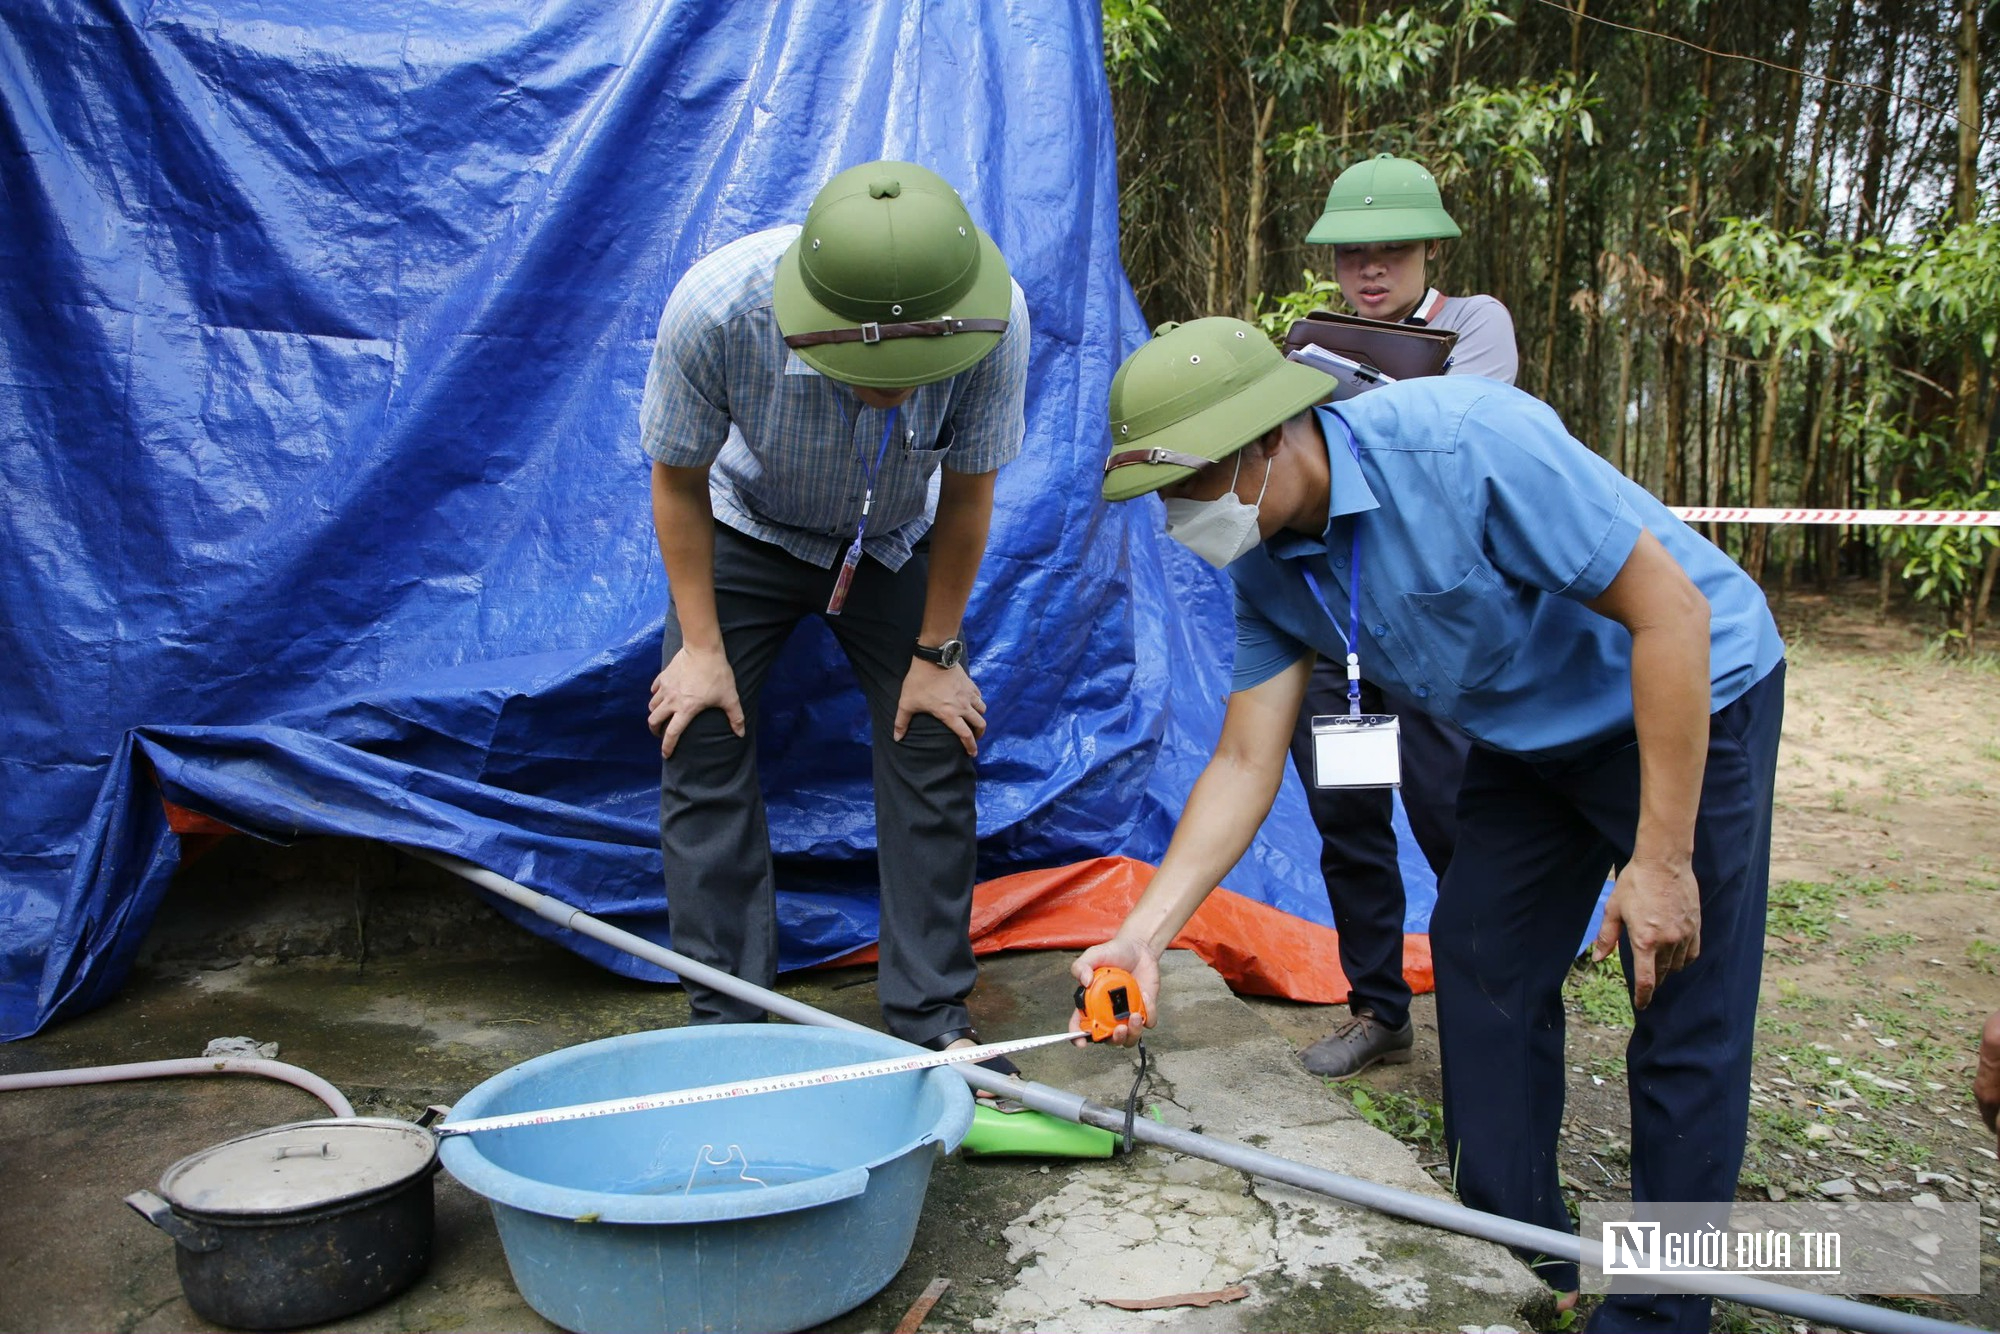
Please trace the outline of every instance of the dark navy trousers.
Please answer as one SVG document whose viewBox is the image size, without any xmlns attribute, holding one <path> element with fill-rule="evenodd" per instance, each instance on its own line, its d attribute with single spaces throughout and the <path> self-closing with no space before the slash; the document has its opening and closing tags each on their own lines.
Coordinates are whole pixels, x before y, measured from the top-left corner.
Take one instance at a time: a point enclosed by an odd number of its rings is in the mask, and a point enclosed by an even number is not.
<svg viewBox="0 0 2000 1334">
<path fill-rule="evenodd" d="M 1314 785 L 1310 719 L 1316 715 L 1347 713 L 1345 665 L 1323 656 L 1315 665 L 1290 747 L 1294 766 L 1306 790 L 1308 806 L 1321 839 L 1321 870 L 1338 935 L 1339 960 L 1350 986 L 1349 1008 L 1372 1011 L 1383 1023 L 1400 1029 L 1408 1020 L 1411 992 L 1402 972 L 1406 894 L 1398 859 L 1390 789 L 1317 789 Z M 1471 740 L 1454 725 L 1408 708 L 1365 679 L 1360 689 L 1363 713 L 1398 713 L 1404 806 L 1414 835 L 1433 871 L 1441 878 L 1452 857 L 1456 833 L 1455 803 Z"/>
<path fill-rule="evenodd" d="M 1460 793 L 1458 842 L 1432 921 L 1448 1157 L 1464 1204 L 1552 1229 L 1573 1231 L 1558 1184 L 1557 1143 L 1565 1092 L 1563 985 L 1608 871 L 1629 859 L 1639 811 L 1637 744 L 1629 737 L 1569 761 L 1533 764 L 1474 745 Z M 1693 855 L 1701 899 L 1701 955 L 1692 965 L 1660 983 L 1648 1008 L 1638 1013 L 1627 1051 L 1632 1137 L 1632 1193 L 1638 1201 L 1728 1201 L 1734 1198 L 1746 1130 L 1753 1035 L 1763 949 L 1774 776 L 1783 712 L 1783 663 L 1713 717 Z M 1608 1297 L 1589 1323 L 1592 1330 L 1707 1330 L 1708 1298 L 1665 1295 Z M 1578 1287 L 1575 1264 L 1537 1264 L 1537 1273 L 1559 1290 Z M 1620 942 L 1629 988 L 1632 959 Z"/>
</svg>

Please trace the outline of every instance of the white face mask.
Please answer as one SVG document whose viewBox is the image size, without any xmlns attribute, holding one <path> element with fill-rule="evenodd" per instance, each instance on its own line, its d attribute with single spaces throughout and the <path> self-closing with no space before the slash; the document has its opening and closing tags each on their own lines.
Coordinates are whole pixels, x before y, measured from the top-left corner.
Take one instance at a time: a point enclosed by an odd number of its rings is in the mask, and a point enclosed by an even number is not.
<svg viewBox="0 0 2000 1334">
<path fill-rule="evenodd" d="M 1216 569 L 1223 569 L 1256 547 L 1262 541 L 1258 525 L 1259 507 L 1269 483 L 1269 464 L 1256 502 L 1245 504 L 1233 492 L 1240 473 L 1242 455 L 1239 450 L 1229 492 L 1213 500 L 1166 499 L 1166 533 Z"/>
</svg>

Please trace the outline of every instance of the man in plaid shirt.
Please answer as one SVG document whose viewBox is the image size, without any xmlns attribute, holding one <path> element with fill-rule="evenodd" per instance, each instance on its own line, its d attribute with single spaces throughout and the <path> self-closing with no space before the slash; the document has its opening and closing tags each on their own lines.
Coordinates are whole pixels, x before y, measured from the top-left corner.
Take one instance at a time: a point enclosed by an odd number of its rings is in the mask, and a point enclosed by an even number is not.
<svg viewBox="0 0 2000 1334">
<path fill-rule="evenodd" d="M 1022 448 L 1029 331 L 1024 299 L 996 247 L 945 181 L 913 163 L 874 162 L 837 174 L 817 196 L 804 222 L 747 235 L 696 262 L 671 293 L 661 319 L 640 413 L 656 528 L 671 588 L 660 673 L 653 683 L 648 720 L 663 753 L 661 836 L 675 949 L 765 987 L 776 981 L 776 920 L 769 841 L 755 763 L 757 698 L 770 667 L 801 617 L 821 615 L 846 654 L 870 707 L 881 884 L 880 1000 L 889 1030 L 937 1049 L 975 1041 L 964 1000 L 977 975 L 968 935 L 975 855 L 974 759 L 986 719 L 959 629 L 987 539 L 997 470 Z M 760 1021 L 762 1010 L 689 983 L 692 1022 Z"/>
</svg>

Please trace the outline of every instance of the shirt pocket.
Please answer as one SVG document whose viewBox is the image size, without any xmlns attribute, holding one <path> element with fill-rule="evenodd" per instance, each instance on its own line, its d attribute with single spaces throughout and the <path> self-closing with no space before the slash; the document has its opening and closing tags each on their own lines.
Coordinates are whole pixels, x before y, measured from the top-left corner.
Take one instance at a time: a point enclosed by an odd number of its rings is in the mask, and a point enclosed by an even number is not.
<svg viewBox="0 0 2000 1334">
<path fill-rule="evenodd" d="M 948 424 L 941 424 L 926 430 L 921 423 L 901 431 L 901 448 L 906 458 L 918 461 L 928 468 L 944 457 L 954 442 L 956 431 Z"/>
<path fill-rule="evenodd" d="M 1456 584 L 1442 592 L 1404 595 L 1405 604 L 1415 615 L 1426 656 L 1463 691 L 1474 691 L 1492 682 L 1511 662 L 1517 646 L 1508 630 L 1509 614 L 1501 583 L 1482 566 L 1475 566 Z"/>
</svg>

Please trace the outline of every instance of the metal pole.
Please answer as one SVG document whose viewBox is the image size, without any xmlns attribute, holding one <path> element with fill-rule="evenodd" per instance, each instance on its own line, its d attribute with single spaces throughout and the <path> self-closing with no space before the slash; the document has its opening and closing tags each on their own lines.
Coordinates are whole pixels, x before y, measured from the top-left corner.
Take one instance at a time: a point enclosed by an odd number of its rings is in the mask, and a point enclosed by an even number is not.
<svg viewBox="0 0 2000 1334">
<path fill-rule="evenodd" d="M 1240 1144 L 1140 1118 L 1132 1128 L 1135 1139 L 1375 1211 L 1513 1248 L 1579 1263 L 1599 1263 L 1599 1245 L 1570 1234 L 1471 1209 L 1455 1203 L 1339 1174 Z M 562 927 L 801 1024 L 869 1032 L 874 1030 L 697 962 L 458 857 L 404 845 L 410 855 L 439 866 Z M 1810 1321 L 1873 1334 L 1977 1334 L 1976 1328 L 1746 1278 L 1726 1299 Z M 958 1066 L 957 1071 L 972 1085 L 1017 1100 L 1037 1111 L 1123 1133 L 1124 1113 L 1065 1090 L 1003 1076 L 975 1067 Z M 1661 1275 L 1661 1289 L 1699 1294 L 1699 1278 Z"/>
</svg>

